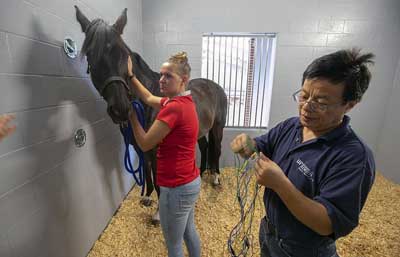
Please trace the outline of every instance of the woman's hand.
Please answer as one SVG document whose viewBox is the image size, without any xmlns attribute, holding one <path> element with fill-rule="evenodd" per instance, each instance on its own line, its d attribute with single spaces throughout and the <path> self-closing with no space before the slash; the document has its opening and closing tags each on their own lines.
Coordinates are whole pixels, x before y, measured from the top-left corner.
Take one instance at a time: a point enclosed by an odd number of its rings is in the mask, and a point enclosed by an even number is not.
<svg viewBox="0 0 400 257">
<path fill-rule="evenodd" d="M 133 70 L 133 66 L 132 61 L 130 56 L 128 56 L 127 66 L 128 70 L 128 75 L 129 77 L 133 77 L 134 75 Z"/>
<path fill-rule="evenodd" d="M 7 136 L 11 134 L 15 131 L 16 127 L 15 125 L 10 126 L 9 123 L 11 121 L 15 118 L 13 115 L 1 115 L 0 118 L 0 141 L 6 137 Z"/>
<path fill-rule="evenodd" d="M 129 114 L 129 119 L 131 123 L 131 125 L 132 127 L 141 126 L 138 120 L 136 111 L 134 110 L 136 109 L 132 109 L 132 110 Z"/>
<path fill-rule="evenodd" d="M 127 72 L 129 79 L 130 80 L 128 84 L 131 86 L 133 92 L 146 104 L 156 109 L 160 109 L 161 105 L 161 97 L 156 96 L 151 93 L 135 76 L 135 74 L 133 70 L 133 66 L 132 61 L 130 56 L 128 56 L 127 65 L 128 70 Z M 138 71 L 138 75 L 140 71 L 141 70 Z"/>
</svg>

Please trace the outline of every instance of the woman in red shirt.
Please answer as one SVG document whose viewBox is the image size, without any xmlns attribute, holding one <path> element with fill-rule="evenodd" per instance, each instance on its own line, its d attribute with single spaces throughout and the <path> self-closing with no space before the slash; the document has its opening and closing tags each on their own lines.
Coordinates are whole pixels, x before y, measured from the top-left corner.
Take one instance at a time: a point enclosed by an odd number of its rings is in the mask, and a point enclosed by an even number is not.
<svg viewBox="0 0 400 257">
<path fill-rule="evenodd" d="M 161 226 L 168 250 L 168 257 L 183 257 L 182 241 L 185 241 L 190 257 L 200 257 L 200 239 L 194 223 L 194 207 L 200 191 L 201 181 L 195 162 L 195 150 L 199 126 L 195 105 L 189 91 L 185 91 L 189 80 L 191 69 L 185 52 L 173 56 L 162 65 L 160 72 L 160 91 L 166 96 L 162 98 L 151 94 L 133 75 L 131 58 L 128 62 L 128 73 L 135 91 L 144 103 L 160 110 L 153 124 L 146 133 L 140 125 L 134 111 L 131 115 L 130 119 L 137 144 L 143 151 L 147 151 L 158 145 L 157 156 L 157 184 L 160 188 L 159 210 Z"/>
</svg>

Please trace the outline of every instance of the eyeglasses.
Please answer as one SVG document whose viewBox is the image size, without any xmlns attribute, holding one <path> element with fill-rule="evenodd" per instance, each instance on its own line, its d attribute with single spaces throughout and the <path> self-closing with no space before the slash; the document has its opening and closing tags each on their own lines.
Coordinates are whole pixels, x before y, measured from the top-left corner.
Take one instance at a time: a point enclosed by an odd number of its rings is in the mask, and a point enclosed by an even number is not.
<svg viewBox="0 0 400 257">
<path fill-rule="evenodd" d="M 338 103 L 334 104 L 328 104 L 320 103 L 314 100 L 310 99 L 306 99 L 302 94 L 302 90 L 299 90 L 292 94 L 293 99 L 296 103 L 301 104 L 303 105 L 307 103 L 311 109 L 311 110 L 315 111 L 319 111 L 324 112 L 333 107 L 338 106 L 343 104 L 343 102 Z"/>
</svg>

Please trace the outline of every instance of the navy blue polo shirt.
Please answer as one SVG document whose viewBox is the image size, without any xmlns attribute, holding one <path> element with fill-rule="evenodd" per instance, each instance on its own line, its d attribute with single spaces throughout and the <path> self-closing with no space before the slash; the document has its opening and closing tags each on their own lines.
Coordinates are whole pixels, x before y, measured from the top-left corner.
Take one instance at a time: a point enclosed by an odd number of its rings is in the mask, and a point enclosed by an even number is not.
<svg viewBox="0 0 400 257">
<path fill-rule="evenodd" d="M 350 117 L 345 116 L 341 125 L 328 133 L 315 139 L 302 143 L 302 126 L 298 117 L 288 119 L 270 130 L 267 134 L 255 138 L 257 149 L 263 153 L 279 165 L 291 182 L 306 196 L 320 203 L 325 206 L 333 226 L 333 234 L 328 237 L 320 235 L 306 226 L 294 217 L 275 192 L 265 187 L 264 202 L 267 216 L 278 232 L 281 238 L 297 242 L 306 247 L 314 247 L 327 240 L 335 240 L 350 233 L 358 224 L 360 213 L 375 178 L 375 165 L 372 152 L 360 139 L 349 126 Z"/>
</svg>

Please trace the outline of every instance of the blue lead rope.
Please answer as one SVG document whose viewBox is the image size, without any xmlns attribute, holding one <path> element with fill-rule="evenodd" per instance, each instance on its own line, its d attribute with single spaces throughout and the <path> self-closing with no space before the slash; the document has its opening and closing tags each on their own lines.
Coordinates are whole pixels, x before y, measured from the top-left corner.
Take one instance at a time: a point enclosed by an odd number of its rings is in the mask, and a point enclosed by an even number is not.
<svg viewBox="0 0 400 257">
<path fill-rule="evenodd" d="M 128 122 L 128 126 L 121 129 L 123 134 L 125 145 L 125 154 L 124 159 L 125 169 L 131 174 L 132 174 L 135 180 L 136 184 L 142 187 L 141 193 L 142 197 L 144 193 L 144 182 L 145 178 L 144 167 L 144 155 L 142 151 L 138 148 L 136 151 L 139 158 L 139 164 L 136 170 L 133 167 L 129 148 L 131 140 L 133 136 L 133 131 L 130 122 Z M 144 109 L 142 104 L 138 101 L 133 101 L 132 104 L 133 108 L 137 115 L 139 122 L 144 129 L 145 124 Z"/>
</svg>

